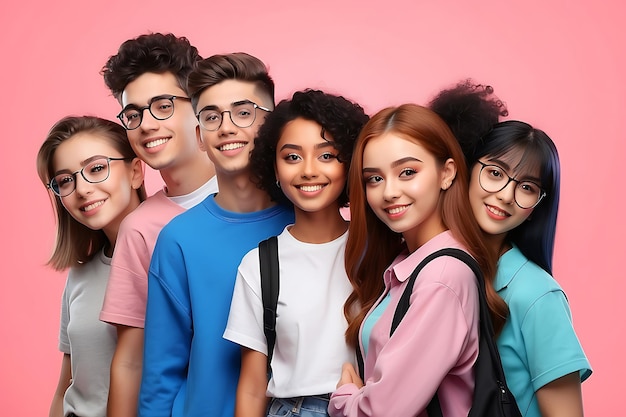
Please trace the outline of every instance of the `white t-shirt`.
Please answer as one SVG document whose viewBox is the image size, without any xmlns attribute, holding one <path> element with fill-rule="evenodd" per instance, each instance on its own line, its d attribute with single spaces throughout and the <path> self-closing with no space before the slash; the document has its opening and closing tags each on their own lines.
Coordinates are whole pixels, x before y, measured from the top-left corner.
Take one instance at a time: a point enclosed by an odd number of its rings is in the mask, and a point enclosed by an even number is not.
<svg viewBox="0 0 626 417">
<path fill-rule="evenodd" d="M 63 407 L 65 416 L 72 412 L 81 417 L 100 417 L 106 415 L 106 411 L 109 386 L 110 367 L 117 340 L 116 327 L 98 320 L 109 275 L 111 259 L 100 252 L 89 262 L 81 266 L 70 268 L 62 300 L 61 323 L 59 341 L 59 349 L 63 352 L 71 355 L 72 381 L 65 393 Z"/>
<path fill-rule="evenodd" d="M 278 237 L 278 248 L 280 269 L 280 287 L 277 310 L 276 341 L 271 365 L 273 374 L 268 384 L 267 395 L 271 397 L 284 398 L 317 395 L 333 392 L 340 377 L 342 364 L 346 362 L 355 362 L 354 351 L 346 345 L 345 334 L 347 322 L 343 314 L 344 301 L 353 290 L 345 272 L 344 257 L 347 232 L 333 241 L 322 244 L 311 244 L 298 241 L 288 231 L 289 225 Z M 258 247 L 246 254 L 239 267 L 227 326 L 224 334 L 224 338 L 245 347 L 267 354 L 267 344 L 263 329 L 263 310 L 260 280 L 260 271 Z"/>
</svg>

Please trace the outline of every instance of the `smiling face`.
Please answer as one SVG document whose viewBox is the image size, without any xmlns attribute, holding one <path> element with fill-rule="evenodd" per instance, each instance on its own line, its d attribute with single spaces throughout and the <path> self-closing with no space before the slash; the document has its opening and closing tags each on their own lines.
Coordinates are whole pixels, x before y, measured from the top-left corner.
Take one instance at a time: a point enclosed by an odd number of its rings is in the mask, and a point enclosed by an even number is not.
<svg viewBox="0 0 626 417">
<path fill-rule="evenodd" d="M 131 162 L 115 160 L 109 163 L 109 175 L 107 179 L 98 183 L 88 183 L 79 172 L 75 176 L 76 186 L 74 191 L 61 199 L 63 206 L 74 219 L 89 228 L 95 230 L 104 230 L 108 237 L 116 236 L 119 225 L 123 218 L 139 204 L 139 198 L 136 191 L 144 180 L 140 161 L 136 159 Z M 96 133 L 83 132 L 75 135 L 59 144 L 52 158 L 52 165 L 55 175 L 62 173 L 72 174 L 83 169 L 102 169 L 102 166 L 94 167 L 89 164 L 95 159 L 106 157 L 118 158 L 123 156 L 110 144 L 108 139 Z"/>
<path fill-rule="evenodd" d="M 191 104 L 188 100 L 179 99 L 173 101 L 174 111 L 171 117 L 164 120 L 159 120 L 153 117 L 149 110 L 143 110 L 143 116 L 141 124 L 138 128 L 128 131 L 128 138 L 135 153 L 153 169 L 160 170 L 175 168 L 184 164 L 191 158 L 197 157 L 199 150 L 197 144 L 195 130 L 197 123 Z M 123 109 L 147 107 L 155 97 L 166 96 L 186 97 L 186 93 L 182 90 L 173 74 L 167 72 L 162 74 L 150 73 L 144 73 L 127 85 L 121 97 Z"/>
<path fill-rule="evenodd" d="M 418 143 L 390 132 L 369 140 L 365 147 L 363 155 L 363 177 L 368 204 L 379 219 L 395 232 L 402 233 L 410 250 L 414 250 L 445 230 L 438 205 L 442 189 L 448 188 L 456 173 L 456 167 L 450 158 L 443 165 L 437 162 L 433 155 Z"/>
<path fill-rule="evenodd" d="M 345 165 L 337 159 L 338 151 L 333 144 L 331 136 L 326 132 L 322 138 L 322 128 L 317 122 L 298 118 L 285 125 L 277 145 L 275 169 L 277 178 L 286 197 L 294 204 L 296 211 L 315 212 L 329 210 L 336 214 L 339 209 L 338 199 L 344 189 L 346 181 Z"/>
<path fill-rule="evenodd" d="M 516 228 L 529 218 L 534 209 L 530 208 L 526 209 L 520 207 L 515 201 L 515 195 L 517 191 L 519 199 L 525 190 L 523 185 L 511 180 L 502 190 L 495 192 L 485 191 L 481 185 L 480 178 L 482 165 L 477 163 L 472 167 L 469 192 L 470 203 L 476 220 L 483 231 L 497 239 L 500 243 L 504 241 L 508 232 Z M 519 158 L 505 156 L 496 159 L 486 156 L 480 159 L 481 163 L 494 165 L 500 168 L 493 171 L 499 175 L 509 175 L 519 181 L 529 181 L 540 186 L 538 166 L 519 169 Z M 490 171 L 482 173 L 487 176 Z M 485 170 L 491 168 L 486 166 Z"/>
<path fill-rule="evenodd" d="M 197 106 L 199 112 L 206 109 L 212 109 L 218 112 L 228 111 L 222 114 L 222 123 L 217 130 L 211 131 L 198 127 L 200 146 L 207 154 L 214 164 L 218 178 L 243 173 L 247 175 L 249 168 L 249 156 L 254 146 L 254 140 L 260 126 L 264 122 L 267 112 L 256 108 L 256 116 L 254 121 L 250 126 L 242 128 L 234 124 L 228 112 L 239 104 L 249 102 L 269 109 L 271 105 L 254 83 L 235 80 L 226 80 L 208 88 L 200 94 Z"/>
</svg>

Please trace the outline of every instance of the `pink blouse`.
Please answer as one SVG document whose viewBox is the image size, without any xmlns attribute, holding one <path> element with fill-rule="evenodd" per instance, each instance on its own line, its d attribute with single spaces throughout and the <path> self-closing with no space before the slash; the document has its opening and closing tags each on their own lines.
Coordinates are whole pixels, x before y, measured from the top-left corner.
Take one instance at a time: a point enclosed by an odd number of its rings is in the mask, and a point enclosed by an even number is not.
<svg viewBox="0 0 626 417">
<path fill-rule="evenodd" d="M 365 359 L 365 385 L 359 390 L 355 384 L 344 384 L 332 394 L 329 406 L 330 417 L 358 417 L 362 416 L 387 417 L 426 416 L 426 407 L 437 390 L 443 414 L 447 417 L 466 417 L 471 406 L 474 385 L 473 366 L 478 354 L 478 336 L 479 314 L 478 291 L 475 276 L 468 266 L 461 261 L 450 257 L 438 257 L 425 266 L 415 283 L 412 293 L 409 310 L 390 339 L 389 334 L 392 320 L 398 301 L 414 268 L 429 254 L 446 247 L 466 249 L 447 231 L 438 235 L 410 255 L 404 253 L 398 256 L 384 274 L 385 290 L 376 305 L 390 292 L 391 299 L 387 308 L 372 329 L 367 357 Z"/>
</svg>

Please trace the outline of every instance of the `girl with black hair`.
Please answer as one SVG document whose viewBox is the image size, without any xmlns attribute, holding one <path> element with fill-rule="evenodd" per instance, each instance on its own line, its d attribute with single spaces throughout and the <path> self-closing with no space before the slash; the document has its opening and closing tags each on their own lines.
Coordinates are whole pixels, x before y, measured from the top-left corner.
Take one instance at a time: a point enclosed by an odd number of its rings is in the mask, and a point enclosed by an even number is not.
<svg viewBox="0 0 626 417">
<path fill-rule="evenodd" d="M 472 210 L 483 232 L 488 246 L 500 257 L 494 285 L 495 289 L 508 305 L 509 313 L 497 342 L 508 385 L 514 395 L 523 417 L 583 416 L 581 383 L 591 375 L 591 368 L 573 328 L 571 314 L 565 293 L 552 276 L 553 253 L 560 189 L 560 163 L 556 146 L 546 133 L 524 122 L 512 120 L 498 122 L 499 118 L 508 114 L 502 102 L 495 98 L 491 87 L 474 84 L 469 80 L 451 89 L 441 91 L 429 106 L 449 124 L 462 146 L 470 171 L 469 193 Z M 472 120 L 473 124 L 461 121 Z"/>
<path fill-rule="evenodd" d="M 264 329 L 259 256 L 259 249 L 248 252 L 239 266 L 228 323 L 224 337 L 242 346 L 241 372 L 237 393 L 235 416 L 242 417 L 282 416 L 291 411 L 300 416 L 327 416 L 329 393 L 333 391 L 339 378 L 342 362 L 354 362 L 354 352 L 344 339 L 347 323 L 343 315 L 343 304 L 352 290 L 344 268 L 344 253 L 347 236 L 348 224 L 339 211 L 347 203 L 346 180 L 354 142 L 368 118 L 360 106 L 341 97 L 314 90 L 295 92 L 291 100 L 282 101 L 268 117 L 260 130 L 251 155 L 251 165 L 260 187 L 269 192 L 275 201 L 293 205 L 296 220 L 278 236 L 279 274 L 280 285 L 276 325 L 276 341 L 271 362 L 272 373 L 268 383 L 266 370 L 268 350 Z M 273 397 L 268 407 L 268 397 Z"/>
</svg>

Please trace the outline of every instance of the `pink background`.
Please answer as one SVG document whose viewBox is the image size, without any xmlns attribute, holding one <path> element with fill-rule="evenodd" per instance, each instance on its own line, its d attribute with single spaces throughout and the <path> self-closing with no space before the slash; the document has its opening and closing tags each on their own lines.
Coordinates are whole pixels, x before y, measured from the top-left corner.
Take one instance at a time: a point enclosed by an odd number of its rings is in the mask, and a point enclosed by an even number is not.
<svg viewBox="0 0 626 417">
<path fill-rule="evenodd" d="M 562 163 L 562 201 L 558 228 L 555 275 L 568 294 L 577 331 L 595 371 L 582 388 L 588 416 L 616 415 L 622 405 L 625 343 L 623 334 L 626 306 L 621 293 L 626 289 L 622 264 L 626 223 L 622 217 L 624 178 L 626 91 L 626 36 L 624 30 L 626 15 L 622 0 L 598 2 L 529 0 L 522 2 L 494 1 L 408 1 L 318 0 L 299 5 L 297 1 L 123 1 L 91 2 L 68 0 L 60 2 L 4 2 L 0 15 L 2 66 L 1 88 L 5 138 L 0 152 L 1 256 L 3 289 L 0 293 L 1 330 L 0 407 L 5 416 L 45 416 L 58 378 L 61 355 L 57 349 L 59 302 L 66 275 L 44 267 L 54 241 L 54 221 L 47 194 L 35 174 L 35 154 L 52 123 L 68 114 L 95 114 L 113 119 L 120 109 L 104 85 L 98 70 L 123 40 L 150 31 L 165 31 L 188 37 L 204 56 L 244 50 L 265 60 L 276 82 L 278 99 L 304 87 L 317 87 L 355 99 L 371 114 L 384 106 L 406 102 L 424 103 L 439 89 L 468 76 L 494 86 L 497 94 L 509 105 L 510 117 L 525 120 L 547 131 L 559 147 Z M 148 174 L 148 190 L 160 188 L 160 178 L 152 172 Z"/>
</svg>

